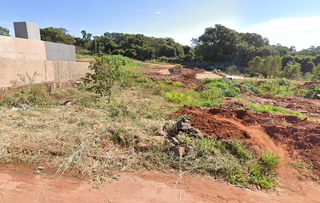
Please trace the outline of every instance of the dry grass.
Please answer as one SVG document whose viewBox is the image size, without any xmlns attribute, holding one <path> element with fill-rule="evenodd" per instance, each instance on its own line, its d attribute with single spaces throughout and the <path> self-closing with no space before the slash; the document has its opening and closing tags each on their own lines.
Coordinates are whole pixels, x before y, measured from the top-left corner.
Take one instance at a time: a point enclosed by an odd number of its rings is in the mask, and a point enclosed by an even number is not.
<svg viewBox="0 0 320 203">
<path fill-rule="evenodd" d="M 31 106 L 25 109 L 21 108 L 17 111 L 13 111 L 9 108 L 4 107 L 0 107 L 0 158 L 1 162 L 23 162 L 46 165 L 46 167 L 55 168 L 59 172 L 69 171 L 77 174 L 95 176 L 103 174 L 106 169 L 124 169 L 140 167 L 144 161 L 137 146 L 138 142 L 148 143 L 151 137 L 154 133 L 163 123 L 163 117 L 177 108 L 175 104 L 170 103 L 160 96 L 150 95 L 149 91 L 136 87 L 132 87 L 116 94 L 112 103 L 108 104 L 106 100 L 96 98 L 94 94 L 80 91 L 74 88 L 54 90 L 52 94 L 57 103 L 62 104 L 65 100 L 70 100 L 74 101 L 74 105 L 70 106 L 62 105 L 56 105 L 48 107 L 41 107 Z"/>
<path fill-rule="evenodd" d="M 265 188 L 269 188 L 275 186 L 274 171 L 264 171 L 258 157 L 254 157 L 238 142 L 234 141 L 231 148 L 227 148 L 224 142 L 211 139 L 191 139 L 186 133 L 185 141 L 181 141 L 180 146 L 187 147 L 191 144 L 196 152 L 182 158 L 171 150 L 168 144 L 155 144 L 152 137 L 165 123 L 165 117 L 180 107 L 176 104 L 171 103 L 159 94 L 167 89 L 174 88 L 164 84 L 154 85 L 134 82 L 129 79 L 129 87 L 113 96 L 113 101 L 109 104 L 106 98 L 98 98 L 95 94 L 71 87 L 66 89 L 57 89 L 52 92 L 51 100 L 45 100 L 46 105 L 42 105 L 44 101 L 40 100 L 28 100 L 29 107 L 24 108 L 14 111 L 9 107 L 0 106 L 0 162 L 16 162 L 31 163 L 55 169 L 60 174 L 69 173 L 80 176 L 88 176 L 98 183 L 105 181 L 106 175 L 117 169 L 121 170 L 136 169 L 141 167 L 165 171 L 172 169 L 180 170 L 180 175 L 190 172 L 195 173 L 207 173 L 219 177 L 223 177 L 232 183 L 247 186 L 249 182 L 253 182 Z M 14 95 L 9 97 L 1 104 L 10 103 L 16 99 Z M 44 95 L 40 87 L 33 91 L 38 95 Z M 23 95 L 17 93 L 17 97 L 28 96 L 32 91 L 26 91 Z M 68 106 L 62 104 L 69 100 L 73 101 L 74 105 Z M 249 166 L 253 168 L 254 172 L 249 172 Z"/>
</svg>

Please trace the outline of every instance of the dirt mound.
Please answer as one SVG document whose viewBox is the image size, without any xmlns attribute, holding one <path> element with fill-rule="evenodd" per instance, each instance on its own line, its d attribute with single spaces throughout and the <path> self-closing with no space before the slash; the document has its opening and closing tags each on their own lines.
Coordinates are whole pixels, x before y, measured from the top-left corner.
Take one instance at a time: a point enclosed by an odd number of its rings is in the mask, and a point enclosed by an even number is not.
<svg viewBox="0 0 320 203">
<path fill-rule="evenodd" d="M 191 68 L 193 69 L 188 68 L 184 68 L 181 66 L 175 66 L 166 70 L 170 73 L 168 74 L 161 74 L 161 70 L 152 71 L 145 74 L 143 75 L 151 79 L 156 81 L 168 79 L 173 82 L 181 82 L 185 84 L 190 84 L 194 83 L 197 84 L 201 84 L 201 80 L 197 79 L 196 76 L 197 74 L 205 72 L 205 70 L 196 68 Z"/>
<path fill-rule="evenodd" d="M 268 148 L 267 143 L 262 143 L 260 138 L 256 139 L 263 134 L 267 134 L 276 144 L 285 148 L 291 156 L 298 158 L 306 162 L 312 162 L 315 169 L 320 169 L 320 125 L 315 122 L 289 115 L 274 115 L 267 112 L 262 112 L 252 113 L 245 110 L 232 110 L 220 108 L 204 108 L 185 105 L 175 113 L 171 114 L 168 118 L 180 115 L 192 115 L 192 119 L 190 121 L 191 126 L 199 130 L 208 136 L 213 137 L 221 137 L 227 139 L 239 139 L 250 145 L 256 145 L 264 148 Z M 255 131 L 251 131 L 254 129 L 258 129 Z"/>
<path fill-rule="evenodd" d="M 180 109 L 176 112 L 170 115 L 170 117 L 172 117 L 180 115 L 189 115 L 191 114 L 193 118 L 191 119 L 190 123 L 194 128 L 198 129 L 202 132 L 211 137 L 216 137 L 218 136 L 225 139 L 250 139 L 250 137 L 246 131 L 239 129 L 236 125 L 232 123 L 227 121 L 223 121 L 219 120 L 214 117 L 215 113 L 211 111 L 217 110 L 217 107 L 216 109 L 212 109 L 204 110 L 204 109 L 200 107 L 190 106 L 186 106 L 186 105 Z M 230 117 L 230 114 L 227 113 L 229 112 L 225 112 L 225 117 Z"/>
</svg>

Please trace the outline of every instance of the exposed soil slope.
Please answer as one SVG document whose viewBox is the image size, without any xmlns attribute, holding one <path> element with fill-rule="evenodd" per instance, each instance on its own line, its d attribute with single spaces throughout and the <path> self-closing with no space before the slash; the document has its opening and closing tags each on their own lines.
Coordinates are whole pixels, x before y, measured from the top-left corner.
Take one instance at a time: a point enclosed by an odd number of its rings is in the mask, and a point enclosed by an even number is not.
<svg viewBox="0 0 320 203">
<path fill-rule="evenodd" d="M 320 126 L 318 123 L 305 119 L 301 119 L 295 116 L 285 115 L 273 115 L 267 112 L 261 113 L 253 113 L 243 110 L 229 110 L 221 108 L 205 108 L 190 106 L 185 106 L 176 112 L 170 115 L 170 117 L 183 114 L 187 115 L 191 114 L 193 117 L 190 122 L 192 126 L 200 130 L 210 136 L 215 137 L 219 136 L 226 139 L 239 139 L 251 145 L 256 145 L 263 149 L 275 149 L 279 147 L 272 146 L 271 142 L 261 142 L 265 140 L 273 139 L 277 146 L 281 146 L 292 156 L 300 159 L 304 161 L 311 161 L 317 171 L 320 167 Z"/>
<path fill-rule="evenodd" d="M 164 69 L 159 69 L 151 68 L 155 66 L 153 66 L 149 63 L 145 63 L 145 65 L 143 68 L 143 72 L 147 72 L 146 73 L 142 75 L 156 81 L 168 79 L 173 82 L 180 82 L 186 84 L 201 84 L 202 80 L 206 78 L 220 78 L 223 77 L 212 72 L 205 71 L 204 69 L 192 68 L 184 68 L 183 66 L 163 65 L 156 65 L 156 66 Z"/>
</svg>

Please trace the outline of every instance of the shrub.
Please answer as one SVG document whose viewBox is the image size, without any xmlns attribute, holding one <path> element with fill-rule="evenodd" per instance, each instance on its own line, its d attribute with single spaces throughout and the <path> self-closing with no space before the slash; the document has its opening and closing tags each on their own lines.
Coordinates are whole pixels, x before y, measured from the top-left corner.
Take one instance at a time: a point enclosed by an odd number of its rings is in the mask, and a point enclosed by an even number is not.
<svg viewBox="0 0 320 203">
<path fill-rule="evenodd" d="M 171 84 L 175 87 L 183 86 L 184 84 L 180 82 L 174 82 Z"/>
<path fill-rule="evenodd" d="M 122 79 L 125 76 L 126 72 L 122 66 L 130 62 L 128 58 L 120 56 L 108 56 L 95 57 L 95 61 L 92 61 L 89 67 L 95 73 L 86 73 L 86 76 L 84 80 L 86 84 L 88 84 L 87 90 L 93 91 L 97 93 L 102 97 L 107 96 L 109 104 L 111 100 L 112 91 L 116 84 L 116 83 L 120 83 L 120 88 L 126 81 Z"/>
<path fill-rule="evenodd" d="M 267 152 L 265 153 L 260 156 L 260 160 L 265 167 L 271 170 L 271 169 L 275 169 L 277 165 L 278 165 L 280 161 L 280 157 L 279 156 L 269 152 Z"/>
<path fill-rule="evenodd" d="M 252 92 L 256 94 L 260 94 L 261 92 L 261 90 L 253 85 L 254 84 L 248 83 L 244 83 L 240 86 L 243 87 L 247 90 L 246 91 Z"/>
<path fill-rule="evenodd" d="M 152 82 L 152 80 L 146 77 L 138 77 L 137 79 L 136 77 L 136 82 L 141 83 L 147 83 Z"/>
<path fill-rule="evenodd" d="M 203 84 L 215 83 L 216 82 L 222 80 L 219 78 L 207 78 L 203 80 L 202 83 Z"/>
<path fill-rule="evenodd" d="M 169 101 L 181 104 L 184 101 L 185 102 L 189 100 L 190 98 L 190 96 L 186 95 L 186 94 L 174 91 L 169 91 L 171 92 L 166 92 L 165 94 L 165 98 L 169 100 L 167 101 Z"/>
<path fill-rule="evenodd" d="M 215 70 L 214 66 L 210 66 L 203 68 L 207 71 L 214 71 Z"/>
</svg>

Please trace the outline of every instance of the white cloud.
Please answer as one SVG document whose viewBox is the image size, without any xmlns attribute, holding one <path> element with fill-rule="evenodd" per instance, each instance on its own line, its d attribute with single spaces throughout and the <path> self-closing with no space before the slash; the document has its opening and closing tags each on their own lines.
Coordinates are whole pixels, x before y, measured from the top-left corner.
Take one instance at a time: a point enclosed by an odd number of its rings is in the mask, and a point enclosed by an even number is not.
<svg viewBox="0 0 320 203">
<path fill-rule="evenodd" d="M 162 12 L 157 11 L 159 12 L 156 12 L 156 14 L 160 14 Z"/>
<path fill-rule="evenodd" d="M 160 24 L 158 25 L 163 24 L 163 22 L 159 22 L 156 24 Z"/>
<path fill-rule="evenodd" d="M 141 10 L 139 9 L 136 10 L 139 12 L 141 12 Z"/>
<path fill-rule="evenodd" d="M 267 22 L 262 23 L 254 25 L 246 29 L 241 30 L 241 32 L 248 32 L 257 33 L 263 36 L 268 38 L 270 40 L 270 44 L 274 44 L 279 43 L 282 45 L 290 47 L 295 45 L 297 50 L 308 48 L 312 45 L 316 46 L 320 46 L 320 26 L 319 24 L 320 20 L 320 16 L 313 16 L 315 17 L 294 18 L 274 19 Z"/>
<path fill-rule="evenodd" d="M 47 20 L 44 22 L 48 23 L 51 22 Z"/>
</svg>

